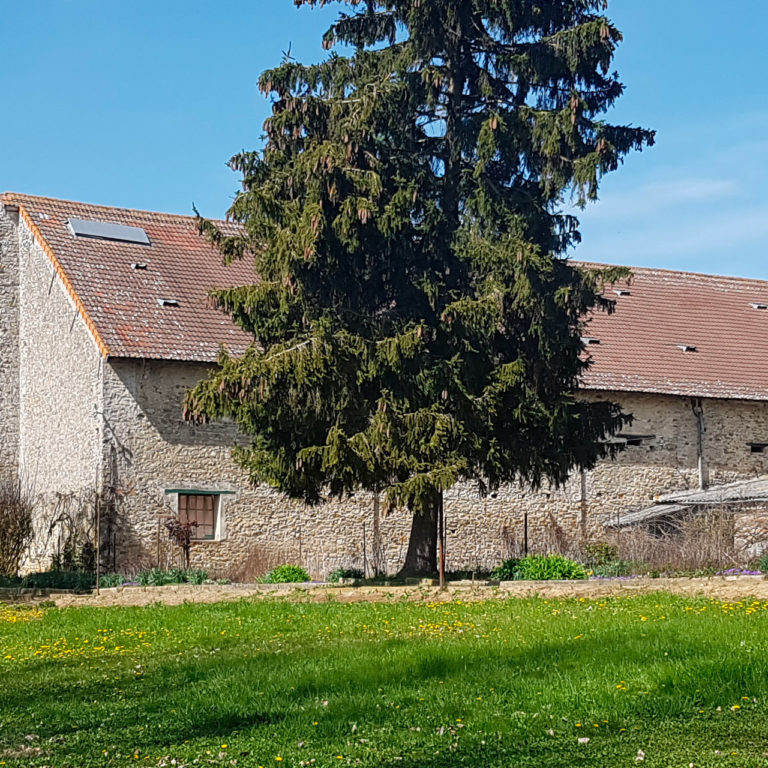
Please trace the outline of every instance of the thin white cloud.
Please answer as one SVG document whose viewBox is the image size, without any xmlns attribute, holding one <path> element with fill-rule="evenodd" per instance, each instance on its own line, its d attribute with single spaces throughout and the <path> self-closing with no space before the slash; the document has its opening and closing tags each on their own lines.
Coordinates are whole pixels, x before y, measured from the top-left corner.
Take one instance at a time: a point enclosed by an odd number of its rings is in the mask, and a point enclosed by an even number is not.
<svg viewBox="0 0 768 768">
<path fill-rule="evenodd" d="M 617 190 L 605 195 L 599 202 L 576 214 L 582 222 L 596 222 L 624 220 L 636 220 L 640 216 L 646 216 L 661 212 L 668 216 L 675 208 L 689 206 L 693 204 L 713 203 L 737 195 L 739 190 L 738 184 L 732 179 L 684 177 L 655 181 L 634 187 Z"/>
</svg>

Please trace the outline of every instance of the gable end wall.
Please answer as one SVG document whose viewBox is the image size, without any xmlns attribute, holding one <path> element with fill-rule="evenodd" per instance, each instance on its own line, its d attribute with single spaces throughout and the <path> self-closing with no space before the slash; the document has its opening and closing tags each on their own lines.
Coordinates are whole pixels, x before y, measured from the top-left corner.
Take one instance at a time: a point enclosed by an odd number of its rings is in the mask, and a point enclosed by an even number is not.
<svg viewBox="0 0 768 768">
<path fill-rule="evenodd" d="M 40 499 L 38 530 L 43 533 L 56 505 L 57 494 L 72 494 L 84 497 L 100 487 L 102 475 L 101 454 L 102 416 L 102 358 L 94 340 L 49 259 L 23 221 L 19 225 L 19 473 L 25 486 Z M 49 566 L 52 542 L 44 535 L 38 535 L 27 569 Z"/>
<path fill-rule="evenodd" d="M 19 301 L 18 224 L 18 213 L 14 209 L 0 206 L 0 475 L 15 477 L 18 469 L 19 417 L 19 348 L 18 344 L 19 322 Z"/>
</svg>

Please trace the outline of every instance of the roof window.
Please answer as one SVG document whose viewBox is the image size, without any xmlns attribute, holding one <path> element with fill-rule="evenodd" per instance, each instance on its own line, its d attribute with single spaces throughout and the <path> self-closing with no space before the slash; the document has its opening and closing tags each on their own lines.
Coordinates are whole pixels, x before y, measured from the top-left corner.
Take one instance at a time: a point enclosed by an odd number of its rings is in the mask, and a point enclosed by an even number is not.
<svg viewBox="0 0 768 768">
<path fill-rule="evenodd" d="M 614 290 L 614 292 L 617 296 L 622 297 L 631 295 L 631 291 L 628 289 L 618 289 Z"/>
<path fill-rule="evenodd" d="M 147 263 L 141 262 L 135 262 L 130 265 L 132 270 L 146 270 L 148 267 Z"/>
<path fill-rule="evenodd" d="M 580 337 L 583 344 L 588 346 L 591 345 L 600 345 L 601 341 L 599 338 L 593 337 Z"/>
<path fill-rule="evenodd" d="M 157 301 L 159 306 L 164 307 L 179 307 L 179 301 L 175 299 L 159 298 Z"/>
<path fill-rule="evenodd" d="M 697 346 L 688 344 L 677 344 L 677 348 L 684 352 L 698 352 Z"/>
<path fill-rule="evenodd" d="M 130 226 L 95 220 L 87 220 L 71 218 L 67 222 L 68 230 L 77 237 L 124 242 L 150 246 L 151 242 L 143 228 Z"/>
<path fill-rule="evenodd" d="M 750 305 L 753 309 L 758 310 L 768 310 L 768 304 L 762 303 L 752 302 L 754 303 L 750 303 Z"/>
</svg>

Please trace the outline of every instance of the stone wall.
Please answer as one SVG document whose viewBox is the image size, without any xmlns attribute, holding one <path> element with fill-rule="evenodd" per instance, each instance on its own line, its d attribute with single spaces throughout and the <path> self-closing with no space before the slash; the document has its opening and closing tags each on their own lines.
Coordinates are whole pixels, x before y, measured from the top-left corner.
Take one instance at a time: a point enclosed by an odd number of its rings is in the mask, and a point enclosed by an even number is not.
<svg viewBox="0 0 768 768">
<path fill-rule="evenodd" d="M 19 296 L 19 457 L 21 482 L 39 499 L 36 544 L 25 569 L 48 567 L 54 543 L 48 533 L 50 519 L 62 495 L 70 494 L 84 498 L 101 485 L 102 475 L 101 447 L 102 419 L 101 395 L 102 361 L 97 346 L 50 261 L 23 221 L 19 226 L 20 281 Z"/>
<path fill-rule="evenodd" d="M 184 392 L 205 374 L 205 366 L 168 362 L 113 360 L 105 368 L 105 415 L 110 428 L 105 434 L 105 463 L 112 467 L 125 491 L 124 512 L 125 528 L 119 547 L 119 560 L 126 569 L 173 562 L 179 555 L 167 542 L 162 520 L 176 511 L 177 496 L 166 492 L 177 489 L 223 491 L 220 539 L 193 544 L 192 563 L 219 575 L 249 577 L 281 562 L 300 562 L 317 578 L 338 567 L 371 567 L 373 555 L 373 498 L 362 493 L 342 502 L 332 501 L 313 509 L 284 498 L 265 487 L 251 488 L 242 470 L 231 461 L 230 448 L 238 437 L 232 424 L 221 423 L 196 428 L 184 422 L 180 413 Z M 600 536 L 604 523 L 651 504 L 661 493 L 698 486 L 697 423 L 689 398 L 625 393 L 585 393 L 584 397 L 617 399 L 636 419 L 627 432 L 655 436 L 586 472 L 584 484 L 578 473 L 563 488 L 544 488 L 536 493 L 521 487 L 508 487 L 494 497 L 482 498 L 470 487 L 458 487 L 445 495 L 448 569 L 489 567 L 524 548 L 526 513 L 531 550 L 565 549 L 579 541 L 583 524 L 589 536 Z M 768 432 L 768 406 L 760 403 L 712 400 L 704 401 L 706 431 L 702 442 L 712 484 L 768 473 L 768 454 L 751 454 L 748 443 L 762 441 Z M 397 571 L 406 552 L 411 520 L 405 512 L 394 512 L 381 520 L 383 567 L 389 572 Z"/>
<path fill-rule="evenodd" d="M 19 422 L 19 378 L 18 341 L 19 319 L 18 252 L 17 211 L 0 205 L 0 476 L 15 477 L 17 473 Z"/>
</svg>

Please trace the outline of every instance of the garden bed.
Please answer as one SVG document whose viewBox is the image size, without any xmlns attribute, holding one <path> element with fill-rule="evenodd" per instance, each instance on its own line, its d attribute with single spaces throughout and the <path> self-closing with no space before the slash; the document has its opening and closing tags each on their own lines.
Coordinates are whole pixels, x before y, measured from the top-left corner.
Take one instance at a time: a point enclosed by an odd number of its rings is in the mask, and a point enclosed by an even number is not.
<svg viewBox="0 0 768 768">
<path fill-rule="evenodd" d="M 456 598 L 474 600 L 540 596 L 548 598 L 576 597 L 588 599 L 621 595 L 661 592 L 690 596 L 703 596 L 732 600 L 753 596 L 768 600 L 768 581 L 764 577 L 744 576 L 735 577 L 714 576 L 705 578 L 652 578 L 583 580 L 577 581 L 509 581 L 496 586 L 476 584 L 450 584 L 443 590 L 433 586 L 334 586 L 322 583 L 283 584 L 173 585 L 158 587 L 122 587 L 102 589 L 99 594 L 83 595 L 63 594 L 51 596 L 57 606 L 81 605 L 98 606 L 142 606 L 158 602 L 169 605 L 225 602 L 247 598 L 255 600 L 283 600 L 295 602 L 336 602 L 345 603 L 368 602 L 375 603 L 400 601 L 423 602 Z"/>
</svg>

